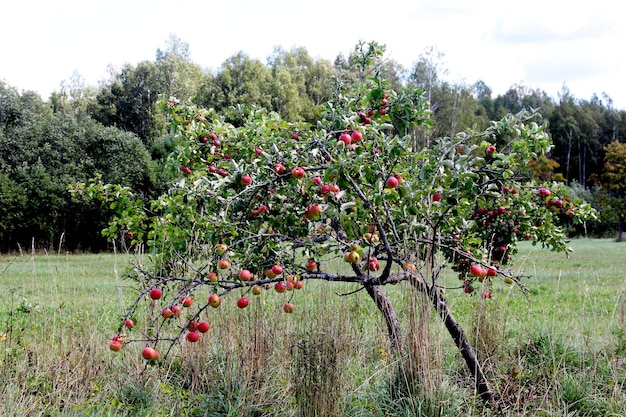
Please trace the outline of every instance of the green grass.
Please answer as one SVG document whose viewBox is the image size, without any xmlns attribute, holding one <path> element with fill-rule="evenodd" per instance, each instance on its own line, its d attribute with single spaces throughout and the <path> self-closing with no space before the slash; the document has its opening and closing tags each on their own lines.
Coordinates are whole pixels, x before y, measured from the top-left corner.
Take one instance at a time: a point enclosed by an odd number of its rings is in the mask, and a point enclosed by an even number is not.
<svg viewBox="0 0 626 417">
<path fill-rule="evenodd" d="M 385 325 L 365 292 L 340 297 L 355 286 L 308 282 L 300 293 L 262 294 L 244 311 L 236 310 L 233 297 L 225 298 L 222 308 L 206 313 L 213 329 L 195 345 L 178 348 L 174 357 L 156 366 L 146 366 L 139 358 L 141 343 L 128 344 L 119 354 L 108 351 L 108 343 L 126 306 L 134 296 L 122 276 L 130 258 L 108 254 L 93 255 L 27 254 L 0 257 L 0 380 L 0 416 L 119 416 L 245 416 L 279 416 L 312 415 L 314 407 L 324 411 L 317 415 L 383 416 L 394 415 L 490 415 L 473 396 L 472 385 L 456 350 L 433 311 L 428 310 L 428 333 L 410 334 L 410 328 L 418 329 L 420 309 L 411 308 L 412 291 L 404 285 L 385 287 L 398 311 L 407 345 L 412 336 L 423 348 L 420 355 L 410 357 L 418 365 L 419 388 L 390 395 L 390 382 L 398 379 L 398 362 L 389 351 Z M 450 307 L 478 347 L 493 387 L 502 394 L 500 415 L 577 416 L 626 416 L 626 363 L 626 320 L 624 311 L 626 284 L 626 245 L 607 240 L 575 240 L 570 258 L 523 243 L 514 268 L 529 276 L 522 281 L 529 291 L 528 297 L 515 287 L 499 282 L 493 285 L 493 300 L 448 291 Z M 292 316 L 281 312 L 282 303 L 291 296 L 297 308 Z M 208 295 L 208 291 L 196 294 L 198 301 Z"/>
</svg>

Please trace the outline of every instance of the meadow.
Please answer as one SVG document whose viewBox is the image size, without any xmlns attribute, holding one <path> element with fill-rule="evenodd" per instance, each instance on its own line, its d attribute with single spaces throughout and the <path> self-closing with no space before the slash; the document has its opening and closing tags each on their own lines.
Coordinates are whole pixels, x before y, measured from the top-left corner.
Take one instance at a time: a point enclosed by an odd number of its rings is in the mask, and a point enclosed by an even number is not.
<svg viewBox="0 0 626 417">
<path fill-rule="evenodd" d="M 363 291 L 348 295 L 356 286 L 308 281 L 302 291 L 282 294 L 264 293 L 253 299 L 247 310 L 237 310 L 234 297 L 223 299 L 223 306 L 206 314 L 212 329 L 195 345 L 185 342 L 157 366 L 148 366 L 140 357 L 141 343 L 128 344 L 118 353 L 107 348 L 126 306 L 136 296 L 124 274 L 131 256 L 116 254 L 25 253 L 0 256 L 0 416 L 462 416 L 497 415 L 574 416 L 626 416 L 626 245 L 609 240 L 572 240 L 573 253 L 569 257 L 523 243 L 514 266 L 528 291 L 500 282 L 492 286 L 493 299 L 448 290 L 450 307 L 474 343 L 494 389 L 499 393 L 497 411 L 485 409 L 476 396 L 459 354 L 429 305 L 422 309 L 421 299 L 406 285 L 386 286 L 403 326 L 406 345 L 412 353 L 401 360 L 390 350 L 385 325 L 370 298 Z M 292 315 L 284 313 L 281 306 L 290 296 L 297 309 Z M 456 278 L 450 273 L 445 282 L 454 287 Z"/>
</svg>

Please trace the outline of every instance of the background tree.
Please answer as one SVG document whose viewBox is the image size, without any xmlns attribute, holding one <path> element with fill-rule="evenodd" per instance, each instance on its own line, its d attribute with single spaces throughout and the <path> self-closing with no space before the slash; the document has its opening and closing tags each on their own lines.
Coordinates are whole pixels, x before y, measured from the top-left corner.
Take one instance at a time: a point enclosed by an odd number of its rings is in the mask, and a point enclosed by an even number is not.
<svg viewBox="0 0 626 417">
<path fill-rule="evenodd" d="M 618 223 L 618 234 L 617 241 L 621 242 L 623 237 L 624 225 L 626 217 L 626 144 L 615 141 L 605 147 L 605 155 L 603 169 L 598 182 L 604 195 L 601 202 L 603 208 L 602 213 L 605 217 L 616 219 Z"/>
</svg>

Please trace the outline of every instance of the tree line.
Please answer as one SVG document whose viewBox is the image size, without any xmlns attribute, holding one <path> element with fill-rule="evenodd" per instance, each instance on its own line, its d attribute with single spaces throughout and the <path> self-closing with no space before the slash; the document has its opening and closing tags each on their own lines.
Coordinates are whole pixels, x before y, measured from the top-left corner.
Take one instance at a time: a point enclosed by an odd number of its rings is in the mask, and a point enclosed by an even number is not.
<svg viewBox="0 0 626 417">
<path fill-rule="evenodd" d="M 69 250 L 105 250 L 109 247 L 100 232 L 106 225 L 111 213 L 91 201 L 72 199 L 67 191 L 68 185 L 101 175 L 104 182 L 128 186 L 147 198 L 161 194 L 181 173 L 166 164 L 167 157 L 176 146 L 175 139 L 167 130 L 165 115 L 158 107 L 160 99 L 172 97 L 212 109 L 230 122 L 237 124 L 237 114 L 255 105 L 278 113 L 286 121 L 318 122 L 323 105 L 346 83 L 359 77 L 358 54 L 338 55 L 334 61 L 312 58 L 305 48 L 277 49 L 263 62 L 238 51 L 214 71 L 205 70 L 191 60 L 188 44 L 172 35 L 163 50 L 158 49 L 154 60 L 109 69 L 109 77 L 96 87 L 86 85 L 77 72 L 46 100 L 33 91 L 21 91 L 0 81 L 0 252 L 24 248 L 63 248 Z M 447 82 L 440 52 L 431 47 L 419 55 L 415 64 L 408 70 L 389 58 L 384 63 L 381 75 L 398 87 L 406 87 L 425 92 L 429 100 L 433 128 L 419 132 L 417 147 L 429 146 L 433 138 L 452 135 L 468 128 L 485 129 L 491 121 L 525 109 L 539 109 L 555 145 L 549 157 L 536 161 L 532 169 L 541 178 L 569 183 L 572 193 L 585 197 L 600 208 L 612 206 L 598 190 L 606 178 L 605 157 L 610 144 L 626 139 L 626 111 L 614 108 L 609 96 L 593 96 L 588 100 L 577 98 L 564 87 L 556 100 L 540 90 L 518 85 L 495 97 L 487 84 L 480 80 L 472 84 Z M 615 216 L 615 210 L 603 210 L 608 215 L 589 227 L 587 233 L 604 234 L 623 224 L 623 216 Z M 625 187 L 611 191 L 612 198 L 622 199 Z M 619 176 L 622 170 L 613 163 L 611 172 Z M 365 48 L 370 44 L 361 43 L 355 48 Z"/>
</svg>

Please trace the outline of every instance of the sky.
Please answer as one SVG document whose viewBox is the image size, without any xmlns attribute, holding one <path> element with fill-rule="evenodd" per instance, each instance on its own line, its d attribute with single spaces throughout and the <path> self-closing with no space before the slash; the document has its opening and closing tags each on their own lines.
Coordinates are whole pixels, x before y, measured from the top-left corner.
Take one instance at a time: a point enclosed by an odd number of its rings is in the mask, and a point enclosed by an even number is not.
<svg viewBox="0 0 626 417">
<path fill-rule="evenodd" d="M 564 86 L 577 98 L 588 100 L 595 94 L 602 99 L 605 92 L 615 108 L 626 109 L 626 28 L 620 3 L 613 0 L 578 1 L 544 0 L 513 1 L 507 0 L 398 0 L 394 1 L 368 0 L 351 1 L 335 0 L 298 1 L 270 0 L 110 0 L 106 1 L 44 0 L 4 0 L 0 12 L 0 80 L 20 90 L 35 90 L 45 99 L 76 71 L 90 85 L 97 86 L 98 82 L 107 78 L 107 67 L 119 68 L 126 63 L 134 65 L 144 60 L 154 61 L 157 48 L 164 49 L 171 33 L 189 44 L 192 61 L 209 71 L 216 71 L 225 60 L 240 51 L 265 62 L 276 46 L 285 49 L 304 46 L 312 57 L 333 60 L 340 52 L 347 56 L 359 41 L 376 41 L 386 45 L 388 57 L 409 69 L 429 47 L 443 53 L 439 66 L 447 72 L 441 76 L 448 81 L 470 84 L 482 79 L 492 90 L 494 97 L 517 85 L 542 90 L 557 100 Z"/>
</svg>

